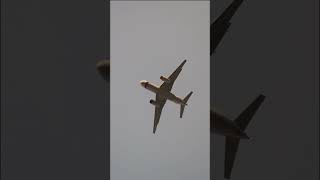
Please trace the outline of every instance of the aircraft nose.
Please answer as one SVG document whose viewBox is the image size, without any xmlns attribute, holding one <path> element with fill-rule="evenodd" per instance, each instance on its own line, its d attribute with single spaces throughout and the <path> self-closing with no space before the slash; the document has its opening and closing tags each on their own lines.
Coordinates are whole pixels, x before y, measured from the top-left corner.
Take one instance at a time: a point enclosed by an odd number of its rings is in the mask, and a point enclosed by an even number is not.
<svg viewBox="0 0 320 180">
<path fill-rule="evenodd" d="M 140 82 L 141 86 L 145 87 L 145 86 L 147 82 L 146 80 L 141 80 Z"/>
</svg>

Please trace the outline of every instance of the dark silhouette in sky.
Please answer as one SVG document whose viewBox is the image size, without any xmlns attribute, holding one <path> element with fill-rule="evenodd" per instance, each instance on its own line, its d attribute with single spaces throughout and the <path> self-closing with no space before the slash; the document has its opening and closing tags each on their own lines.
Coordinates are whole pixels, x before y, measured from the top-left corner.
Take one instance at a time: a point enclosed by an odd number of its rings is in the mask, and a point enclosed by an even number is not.
<svg viewBox="0 0 320 180">
<path fill-rule="evenodd" d="M 224 136 L 225 136 L 225 166 L 224 177 L 230 179 L 234 162 L 238 148 L 240 139 L 249 139 L 249 136 L 245 132 L 245 130 L 248 125 L 256 112 L 259 108 L 263 101 L 264 101 L 265 97 L 264 95 L 260 95 L 233 121 L 229 120 L 228 118 L 211 109 L 210 114 L 210 132 Z"/>
<path fill-rule="evenodd" d="M 97 67 L 98 72 L 99 72 L 104 79 L 108 82 L 110 82 L 110 60 L 108 59 L 101 59 L 103 60 L 99 60 L 96 65 Z"/>
<path fill-rule="evenodd" d="M 212 55 L 215 51 L 215 50 L 223 38 L 231 24 L 230 21 L 233 16 L 240 6 L 242 4 L 243 0 L 234 0 L 228 8 L 223 12 L 221 16 L 220 16 L 211 24 L 210 29 L 210 51 L 210 55 Z"/>
</svg>

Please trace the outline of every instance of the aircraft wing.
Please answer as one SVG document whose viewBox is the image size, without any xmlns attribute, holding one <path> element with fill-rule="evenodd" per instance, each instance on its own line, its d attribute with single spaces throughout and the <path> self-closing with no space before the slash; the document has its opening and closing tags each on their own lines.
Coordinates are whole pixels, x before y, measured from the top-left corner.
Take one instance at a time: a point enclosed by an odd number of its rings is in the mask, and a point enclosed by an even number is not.
<svg viewBox="0 0 320 180">
<path fill-rule="evenodd" d="M 166 103 L 166 99 L 161 97 L 158 95 L 156 95 L 156 103 L 159 104 L 155 106 L 155 110 L 154 121 L 153 133 L 157 132 L 156 131 L 156 129 L 160 119 L 161 113 L 165 103 Z"/>
<path fill-rule="evenodd" d="M 229 137 L 227 135 L 226 139 L 225 150 L 225 168 L 224 177 L 228 179 L 230 178 L 233 166 L 235 160 L 236 154 L 238 150 L 239 144 L 240 139 L 239 138 Z"/>
<path fill-rule="evenodd" d="M 182 70 L 183 65 L 187 62 L 186 61 L 185 59 L 178 67 L 168 78 L 169 82 L 163 82 L 163 84 L 159 87 L 162 89 L 164 89 L 168 91 L 171 91 L 173 85 L 178 76 Z"/>
<path fill-rule="evenodd" d="M 265 98 L 265 96 L 261 94 L 237 117 L 234 122 L 241 130 L 242 131 L 244 131 L 247 127 L 250 121 L 259 108 L 263 102 Z"/>
<path fill-rule="evenodd" d="M 228 8 L 223 12 L 221 16 L 218 17 L 210 27 L 210 55 L 214 52 L 216 48 L 224 36 L 231 24 L 230 21 L 233 16 L 241 4 L 242 4 L 243 0 L 234 0 Z"/>
</svg>

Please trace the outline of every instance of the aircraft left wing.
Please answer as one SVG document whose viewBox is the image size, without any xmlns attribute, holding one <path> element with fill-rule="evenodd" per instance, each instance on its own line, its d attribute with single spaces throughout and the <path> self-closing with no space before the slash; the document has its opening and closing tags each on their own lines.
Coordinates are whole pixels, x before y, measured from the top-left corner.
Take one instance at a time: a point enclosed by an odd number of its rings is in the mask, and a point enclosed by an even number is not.
<svg viewBox="0 0 320 180">
<path fill-rule="evenodd" d="M 153 131 L 154 134 L 156 131 L 156 129 L 160 119 L 161 113 L 165 103 L 166 103 L 166 99 L 161 97 L 158 95 L 156 95 L 156 103 L 159 104 L 155 106 L 154 122 Z"/>
<path fill-rule="evenodd" d="M 171 91 L 173 85 L 178 76 L 182 70 L 183 65 L 186 63 L 186 60 L 184 60 L 172 74 L 168 77 L 168 81 L 163 82 L 163 84 L 159 87 L 162 89 L 164 88 L 165 90 L 170 91 Z"/>
<path fill-rule="evenodd" d="M 213 24 L 211 24 L 210 29 L 210 55 L 212 55 L 220 42 L 224 36 L 231 24 L 231 22 L 230 21 L 233 16 L 237 10 L 243 2 L 243 0 L 234 0 L 228 8 L 224 11 L 222 15 L 217 18 Z"/>
</svg>

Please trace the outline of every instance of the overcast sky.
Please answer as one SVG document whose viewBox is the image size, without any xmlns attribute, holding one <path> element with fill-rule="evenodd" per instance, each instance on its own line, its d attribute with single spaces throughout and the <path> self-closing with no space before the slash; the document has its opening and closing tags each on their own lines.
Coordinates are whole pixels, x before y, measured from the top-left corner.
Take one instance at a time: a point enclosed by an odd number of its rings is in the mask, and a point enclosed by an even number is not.
<svg viewBox="0 0 320 180">
<path fill-rule="evenodd" d="M 150 180 L 176 179 L 191 180 L 197 179 L 204 180 L 209 179 L 209 98 L 209 13 L 209 2 L 111 2 L 111 57 L 112 61 L 111 80 L 111 180 L 131 179 Z M 175 83 L 171 91 L 180 97 L 185 97 L 190 91 L 194 91 L 185 110 L 183 119 L 179 118 L 180 106 L 168 101 L 164 107 L 156 133 L 152 133 L 154 118 L 154 106 L 148 103 L 150 99 L 155 99 L 155 95 L 139 85 L 140 80 L 145 79 L 157 85 L 161 84 L 160 75 L 169 76 L 185 58 L 187 62 Z"/>
</svg>

